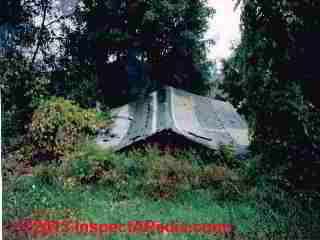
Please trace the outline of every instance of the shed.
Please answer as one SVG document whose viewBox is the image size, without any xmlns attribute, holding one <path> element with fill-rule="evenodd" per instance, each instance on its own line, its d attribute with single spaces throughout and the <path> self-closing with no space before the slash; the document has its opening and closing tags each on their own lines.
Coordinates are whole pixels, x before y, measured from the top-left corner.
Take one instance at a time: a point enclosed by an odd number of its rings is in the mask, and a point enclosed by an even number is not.
<svg viewBox="0 0 320 240">
<path fill-rule="evenodd" d="M 112 110 L 113 123 L 111 128 L 100 133 L 97 138 L 97 144 L 105 148 L 112 149 L 116 151 L 128 148 L 129 146 L 161 141 L 161 144 L 166 143 L 188 145 L 200 145 L 206 148 L 216 150 L 222 144 L 232 145 L 236 153 L 241 153 L 246 152 L 249 144 L 248 129 L 247 124 L 230 103 L 209 98 L 190 93 L 186 91 L 167 86 L 157 91 L 154 91 L 146 97 Z"/>
</svg>

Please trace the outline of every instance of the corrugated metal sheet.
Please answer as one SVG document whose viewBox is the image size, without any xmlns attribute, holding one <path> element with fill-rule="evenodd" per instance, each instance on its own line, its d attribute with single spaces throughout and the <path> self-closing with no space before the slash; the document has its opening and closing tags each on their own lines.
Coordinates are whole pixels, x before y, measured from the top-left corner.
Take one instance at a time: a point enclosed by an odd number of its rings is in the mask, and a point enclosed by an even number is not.
<svg viewBox="0 0 320 240">
<path fill-rule="evenodd" d="M 119 108 L 111 110 L 114 122 L 112 128 L 106 132 L 102 132 L 97 138 L 97 143 L 103 147 L 115 150 L 120 150 L 134 143 L 147 138 L 153 135 L 169 130 L 192 141 L 212 149 L 217 149 L 220 144 L 232 144 L 236 152 L 246 151 L 249 144 L 247 124 L 239 115 L 230 103 L 216 100 L 200 96 L 181 90 L 170 87 L 165 87 L 152 93 L 147 97 L 128 104 Z"/>
</svg>

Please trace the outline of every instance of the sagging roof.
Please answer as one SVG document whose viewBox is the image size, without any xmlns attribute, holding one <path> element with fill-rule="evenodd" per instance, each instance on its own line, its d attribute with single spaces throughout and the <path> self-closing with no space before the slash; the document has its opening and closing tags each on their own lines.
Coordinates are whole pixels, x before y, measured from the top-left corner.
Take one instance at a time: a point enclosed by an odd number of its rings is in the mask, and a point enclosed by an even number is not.
<svg viewBox="0 0 320 240">
<path fill-rule="evenodd" d="M 218 149 L 221 144 L 233 144 L 235 151 L 241 151 L 246 150 L 249 144 L 247 124 L 236 111 L 230 103 L 204 97 L 170 87 L 165 87 L 157 91 L 153 92 L 147 97 L 112 110 L 112 116 L 114 121 L 112 127 L 106 132 L 100 134 L 97 138 L 97 143 L 103 147 L 112 149 L 116 151 L 120 150 L 149 137 L 169 130 L 187 139 L 211 149 Z"/>
</svg>

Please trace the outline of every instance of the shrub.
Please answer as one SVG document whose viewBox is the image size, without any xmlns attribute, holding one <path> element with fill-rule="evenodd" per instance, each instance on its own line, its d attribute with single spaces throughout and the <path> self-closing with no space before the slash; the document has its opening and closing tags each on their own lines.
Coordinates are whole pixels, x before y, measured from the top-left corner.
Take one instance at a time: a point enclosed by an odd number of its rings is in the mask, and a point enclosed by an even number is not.
<svg viewBox="0 0 320 240">
<path fill-rule="evenodd" d="M 116 153 L 104 150 L 92 143 L 84 145 L 78 145 L 77 150 L 66 155 L 61 159 L 62 163 L 56 167 L 50 165 L 47 167 L 39 167 L 34 173 L 47 183 L 53 183 L 57 180 L 67 188 L 81 185 L 94 184 L 107 187 L 114 190 L 121 195 L 126 195 L 130 193 L 138 194 L 143 193 L 153 198 L 175 197 L 177 193 L 202 188 L 212 187 L 216 190 L 218 195 L 224 198 L 239 196 L 239 192 L 242 191 L 242 180 L 238 175 L 236 171 L 231 169 L 226 166 L 221 166 L 214 164 L 205 164 L 197 162 L 196 156 L 189 152 L 183 152 L 175 154 L 164 153 L 155 148 L 148 148 L 148 150 L 140 151 L 136 150 L 125 153 Z M 50 171 L 50 166 L 52 166 L 52 171 Z"/>
<path fill-rule="evenodd" d="M 54 166 L 50 165 L 43 165 L 42 164 L 35 166 L 32 170 L 32 175 L 38 179 L 43 183 L 50 184 L 54 184 L 58 178 L 59 174 L 58 168 Z"/>
<path fill-rule="evenodd" d="M 66 155 L 62 158 L 62 163 L 58 166 L 59 175 L 59 179 L 65 187 L 71 187 L 75 185 L 88 184 L 96 184 L 108 186 L 115 186 L 123 181 L 126 177 L 126 172 L 122 171 L 121 167 L 122 163 L 127 158 L 122 154 L 117 154 L 100 148 L 94 144 L 90 143 L 86 143 L 84 144 L 78 145 L 77 149 L 73 152 Z"/>
<path fill-rule="evenodd" d="M 161 155 L 158 151 L 150 151 L 148 154 L 149 158 L 145 159 L 146 164 L 145 181 L 145 191 L 150 195 L 154 197 L 165 197 L 170 196 L 178 192 L 179 189 L 189 189 L 191 181 L 195 177 L 198 167 L 193 165 L 191 161 L 173 156 L 167 153 Z"/>
<path fill-rule="evenodd" d="M 9 58 L 5 57 L 1 57 L 0 62 L 1 67 L 0 72 L 1 86 L 0 84 L 1 92 L 1 113 L 2 111 L 1 119 L 2 123 L 1 127 L 3 144 L 8 146 L 15 145 L 21 135 L 26 133 L 24 126 L 30 121 L 32 112 L 38 105 L 48 94 L 47 88 L 49 80 L 48 75 L 34 68 L 31 68 L 27 60 L 21 56 L 12 56 Z"/>
<path fill-rule="evenodd" d="M 256 186 L 258 190 L 255 194 L 252 204 L 258 211 L 257 217 L 249 233 L 246 234 L 246 239 L 316 239 L 319 232 L 319 224 L 317 220 L 319 217 L 319 194 L 309 192 L 300 192 L 296 191 L 293 193 L 286 191 L 281 187 L 279 186 L 280 176 L 273 174 L 269 174 L 267 175 L 261 175 L 257 177 Z"/>
<path fill-rule="evenodd" d="M 17 133 L 21 132 L 21 124 L 23 127 L 23 124 L 17 120 L 16 119 L 17 114 L 15 110 L 15 109 L 4 111 L 4 109 L 1 109 L 2 113 L 1 120 L 2 144 L 6 145 L 10 145 Z"/>
<path fill-rule="evenodd" d="M 29 131 L 29 136 L 32 142 L 32 152 L 33 156 L 42 157 L 53 159 L 63 155 L 67 152 L 74 150 L 75 145 L 77 144 L 82 137 L 95 134 L 98 128 L 107 127 L 109 123 L 108 118 L 99 116 L 95 110 L 91 109 L 86 110 L 79 107 L 75 102 L 58 97 L 52 97 L 52 98 L 40 104 L 32 116 L 32 122 Z"/>
<path fill-rule="evenodd" d="M 239 168 L 241 164 L 241 159 L 237 158 L 235 154 L 234 155 L 233 146 L 231 145 L 221 144 L 215 154 L 216 156 L 214 157 L 218 160 L 216 160 L 219 164 L 220 165 L 227 166 L 227 167 L 232 169 Z"/>
</svg>

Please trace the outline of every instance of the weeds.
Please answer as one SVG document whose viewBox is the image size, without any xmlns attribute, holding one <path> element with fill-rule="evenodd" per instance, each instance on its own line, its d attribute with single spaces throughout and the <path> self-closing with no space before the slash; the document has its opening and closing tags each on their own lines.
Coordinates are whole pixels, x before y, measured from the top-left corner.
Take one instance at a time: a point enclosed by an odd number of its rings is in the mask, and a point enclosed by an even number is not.
<svg viewBox="0 0 320 240">
<path fill-rule="evenodd" d="M 292 193 L 282 190 L 286 182 L 275 173 L 267 175 L 260 175 L 259 170 L 262 157 L 254 156 L 240 163 L 233 156 L 227 148 L 222 148 L 223 155 L 215 155 L 215 163 L 211 158 L 207 163 L 200 161 L 199 156 L 191 152 L 178 152 L 174 154 L 161 151 L 155 148 L 150 148 L 146 151 L 133 151 L 125 153 L 115 153 L 103 150 L 92 144 L 82 143 L 75 152 L 65 155 L 60 164 L 41 164 L 34 167 L 32 177 L 25 176 L 6 179 L 4 199 L 4 220 L 8 221 L 32 216 L 33 209 L 79 209 L 71 213 L 41 216 L 36 217 L 40 219 L 64 219 L 75 218 L 98 223 L 124 223 L 131 220 L 158 220 L 164 223 L 175 221 L 186 223 L 221 223 L 234 224 L 236 229 L 233 239 L 296 239 L 304 237 L 308 239 L 317 239 L 313 235 L 320 231 L 318 221 L 319 196 L 305 193 Z M 207 235 L 182 234 L 181 236 L 166 236 L 175 239 L 229 239 L 230 237 Z M 115 239 L 127 238 L 132 239 L 158 239 L 165 236 L 155 233 L 151 233 L 144 236 L 126 236 L 119 234 L 111 236 Z M 28 239 L 27 236 L 8 235 L 5 239 Z"/>
</svg>

